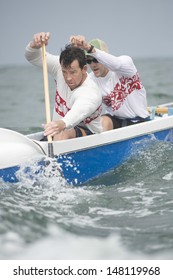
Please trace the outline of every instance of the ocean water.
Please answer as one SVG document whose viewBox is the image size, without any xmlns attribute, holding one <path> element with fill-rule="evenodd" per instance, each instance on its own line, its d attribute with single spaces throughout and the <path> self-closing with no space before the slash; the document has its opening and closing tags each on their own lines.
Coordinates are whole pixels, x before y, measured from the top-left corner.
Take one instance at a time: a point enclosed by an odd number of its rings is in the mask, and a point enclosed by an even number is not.
<svg viewBox="0 0 173 280">
<path fill-rule="evenodd" d="M 63 178 L 46 178 L 40 176 L 38 181 L 34 184 L 30 179 L 21 176 L 21 182 L 16 184 L 8 184 L 0 181 L 0 259 L 14 260 L 19 259 L 82 259 L 173 259 L 173 144 L 156 142 L 147 150 L 140 150 L 137 157 L 130 160 L 116 170 L 112 171 L 82 187 L 72 187 L 67 185 Z M 41 130 L 41 124 L 45 122 L 45 109 L 42 71 L 30 66 L 0 66 L 0 127 L 9 128 L 25 134 Z M 165 59 L 142 59 L 135 62 L 147 90 L 148 100 L 148 105 L 154 105 L 173 101 L 173 58 Z M 51 110 L 53 107 L 55 88 L 50 76 L 49 82 L 51 105 Z"/>
</svg>

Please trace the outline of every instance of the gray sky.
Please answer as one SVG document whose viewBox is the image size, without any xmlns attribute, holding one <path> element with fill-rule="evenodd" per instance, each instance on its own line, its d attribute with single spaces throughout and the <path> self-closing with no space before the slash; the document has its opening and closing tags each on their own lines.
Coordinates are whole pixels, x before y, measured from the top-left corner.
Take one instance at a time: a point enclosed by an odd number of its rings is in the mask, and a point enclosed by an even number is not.
<svg viewBox="0 0 173 280">
<path fill-rule="evenodd" d="M 60 49 L 68 42 L 70 35 L 75 34 L 83 34 L 89 40 L 97 37 L 107 42 L 110 52 L 115 55 L 128 54 L 134 58 L 143 57 L 156 57 L 173 56 L 173 37 L 172 33 L 173 21 L 173 0 L 86 0 L 51 0 L 47 1 L 43 0 L 0 0 L 0 30 L 1 38 L 0 65 L 11 64 L 25 64 L 27 63 L 24 57 L 24 50 L 26 45 L 32 38 L 34 33 L 42 31 L 51 31 L 51 38 L 47 50 L 52 53 L 59 53 Z"/>
</svg>

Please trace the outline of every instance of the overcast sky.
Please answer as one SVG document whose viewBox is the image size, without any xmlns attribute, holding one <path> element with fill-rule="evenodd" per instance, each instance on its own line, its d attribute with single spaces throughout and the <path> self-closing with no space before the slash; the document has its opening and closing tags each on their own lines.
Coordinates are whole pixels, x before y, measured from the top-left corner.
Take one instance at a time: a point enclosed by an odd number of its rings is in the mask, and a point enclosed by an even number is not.
<svg viewBox="0 0 173 280">
<path fill-rule="evenodd" d="M 110 52 L 115 55 L 128 54 L 134 58 L 143 57 L 173 56 L 173 35 L 172 31 L 173 25 L 173 0 L 85 0 L 51 0 L 47 1 L 43 0 L 0 0 L 0 60 L 0 65 L 11 64 L 27 64 L 24 55 L 24 50 L 26 45 L 32 38 L 34 33 L 42 31 L 51 31 L 51 38 L 47 50 L 52 53 L 59 53 L 60 49 L 68 42 L 70 35 L 75 34 L 84 34 L 88 40 L 96 37 L 102 39 L 107 42 Z"/>
</svg>

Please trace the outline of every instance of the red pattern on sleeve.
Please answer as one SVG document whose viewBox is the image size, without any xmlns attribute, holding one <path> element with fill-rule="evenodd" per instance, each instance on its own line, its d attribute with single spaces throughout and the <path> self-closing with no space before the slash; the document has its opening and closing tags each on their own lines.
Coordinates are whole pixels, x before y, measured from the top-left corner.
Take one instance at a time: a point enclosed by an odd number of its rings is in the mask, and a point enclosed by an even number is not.
<svg viewBox="0 0 173 280">
<path fill-rule="evenodd" d="M 56 91 L 55 100 L 55 110 L 60 116 L 64 117 L 70 109 L 70 108 L 67 107 L 66 102 L 60 95 L 58 91 Z"/>
<path fill-rule="evenodd" d="M 108 106 L 111 106 L 114 111 L 119 109 L 123 104 L 127 96 L 133 92 L 135 90 L 139 90 L 143 88 L 143 86 L 142 84 L 138 73 L 132 77 L 124 77 L 124 76 L 120 78 L 120 83 L 117 83 L 114 88 L 112 92 L 103 98 L 103 102 Z"/>
</svg>

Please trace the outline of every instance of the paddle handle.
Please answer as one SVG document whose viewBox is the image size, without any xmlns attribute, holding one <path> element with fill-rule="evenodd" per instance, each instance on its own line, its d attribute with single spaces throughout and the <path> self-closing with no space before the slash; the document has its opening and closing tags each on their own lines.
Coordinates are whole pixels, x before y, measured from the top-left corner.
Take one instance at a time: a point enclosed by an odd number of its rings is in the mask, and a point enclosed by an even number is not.
<svg viewBox="0 0 173 280">
<path fill-rule="evenodd" d="M 46 53 L 46 49 L 44 41 L 42 44 L 42 56 L 43 72 L 44 87 L 45 101 L 46 118 L 46 123 L 52 122 L 51 121 L 50 104 L 49 92 L 48 75 L 47 66 Z M 48 138 L 48 143 L 51 143 L 52 141 L 52 137 L 50 136 L 46 137 Z"/>
<path fill-rule="evenodd" d="M 156 107 L 155 109 L 155 113 L 160 114 L 167 114 L 168 112 L 168 107 Z M 152 109 L 149 107 L 147 108 L 149 113 L 151 113 Z"/>
</svg>

